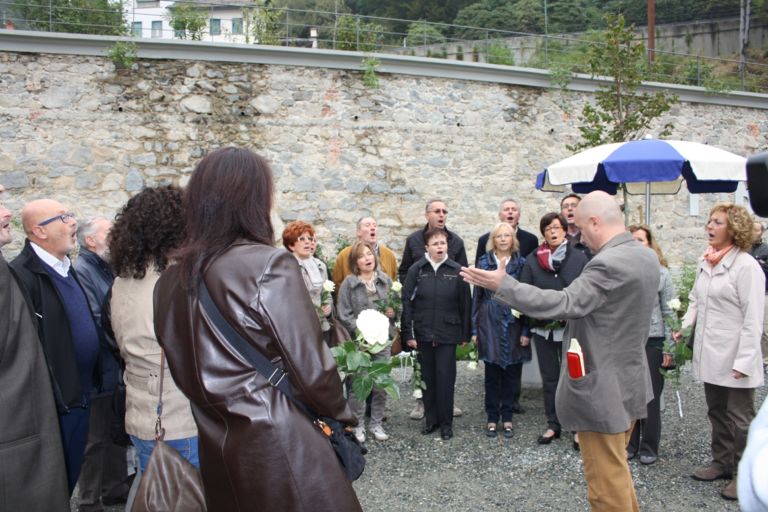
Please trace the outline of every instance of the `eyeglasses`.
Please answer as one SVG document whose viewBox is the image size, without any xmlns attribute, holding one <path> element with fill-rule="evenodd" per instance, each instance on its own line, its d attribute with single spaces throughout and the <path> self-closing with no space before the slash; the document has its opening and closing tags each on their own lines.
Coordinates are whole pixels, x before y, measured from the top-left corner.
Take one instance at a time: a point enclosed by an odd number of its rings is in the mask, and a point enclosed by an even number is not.
<svg viewBox="0 0 768 512">
<path fill-rule="evenodd" d="M 446 215 L 448 214 L 448 210 L 444 209 L 434 209 L 436 210 L 431 210 L 431 213 L 438 214 L 442 214 Z"/>
<path fill-rule="evenodd" d="M 571 203 L 564 203 L 561 205 L 562 209 L 576 208 L 577 207 L 579 203 L 578 202 L 575 202 Z"/>
<path fill-rule="evenodd" d="M 314 242 L 315 240 L 315 238 L 311 236 L 300 236 L 298 239 L 298 241 L 305 242 Z"/>
<path fill-rule="evenodd" d="M 68 212 L 67 213 L 61 214 L 47 219 L 39 223 L 38 226 L 44 226 L 53 222 L 57 220 L 61 220 L 64 224 L 68 223 L 70 219 L 72 220 L 76 220 L 76 216 L 72 213 Z"/>
<path fill-rule="evenodd" d="M 564 228 L 562 226 L 558 225 L 553 225 L 546 227 L 544 230 L 545 232 L 550 231 L 557 231 L 564 230 Z"/>
</svg>

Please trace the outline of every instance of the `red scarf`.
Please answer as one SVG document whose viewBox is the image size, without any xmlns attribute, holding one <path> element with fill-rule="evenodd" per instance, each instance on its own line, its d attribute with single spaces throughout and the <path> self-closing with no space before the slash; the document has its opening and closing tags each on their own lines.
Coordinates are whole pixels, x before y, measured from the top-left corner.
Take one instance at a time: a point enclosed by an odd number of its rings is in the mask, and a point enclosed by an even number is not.
<svg viewBox="0 0 768 512">
<path fill-rule="evenodd" d="M 547 243 L 543 242 L 538 248 L 536 252 L 537 261 L 542 268 L 550 272 L 554 272 L 555 270 L 550 263 L 550 259 L 551 251 Z"/>
<path fill-rule="evenodd" d="M 703 258 L 714 268 L 734 246 L 733 244 L 727 246 L 720 250 L 716 250 L 711 245 L 706 248 L 704 255 L 703 253 Z"/>
</svg>

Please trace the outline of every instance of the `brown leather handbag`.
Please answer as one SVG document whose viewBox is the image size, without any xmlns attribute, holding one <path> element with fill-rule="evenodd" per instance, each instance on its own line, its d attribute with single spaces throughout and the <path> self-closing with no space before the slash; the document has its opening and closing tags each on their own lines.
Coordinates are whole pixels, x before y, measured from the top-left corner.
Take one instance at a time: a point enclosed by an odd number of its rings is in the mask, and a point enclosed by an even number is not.
<svg viewBox="0 0 768 512">
<path fill-rule="evenodd" d="M 197 468 L 179 454 L 179 452 L 164 442 L 164 431 L 161 421 L 164 365 L 164 352 L 161 352 L 159 391 L 158 405 L 157 410 L 158 414 L 155 429 L 155 445 L 140 482 L 131 512 L 206 512 L 206 507 L 203 485 Z"/>
</svg>

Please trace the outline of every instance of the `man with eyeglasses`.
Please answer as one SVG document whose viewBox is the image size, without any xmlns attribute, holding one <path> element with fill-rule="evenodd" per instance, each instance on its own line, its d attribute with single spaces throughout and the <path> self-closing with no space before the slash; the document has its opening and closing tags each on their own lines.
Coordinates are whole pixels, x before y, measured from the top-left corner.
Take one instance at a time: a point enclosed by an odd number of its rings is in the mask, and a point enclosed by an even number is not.
<svg viewBox="0 0 768 512">
<path fill-rule="evenodd" d="M 581 200 L 581 196 L 572 193 L 565 196 L 561 201 L 561 213 L 567 222 L 567 229 L 566 238 L 571 245 L 586 255 L 588 259 L 593 256 L 588 246 L 582 241 L 581 232 L 576 223 L 576 210 Z"/>
<path fill-rule="evenodd" d="M 0 254 L 0 326 L 0 397 L 0 473 L 0 494 L 3 498 L 4 510 L 33 511 L 39 510 L 64 511 L 69 510 L 69 496 L 67 491 L 66 474 L 57 414 L 46 361 L 38 337 L 37 327 L 27 297 L 4 258 Z M 11 214 L 0 201 L 0 247 L 12 242 Z M 0 184 L 0 200 L 5 188 Z"/>
<path fill-rule="evenodd" d="M 87 297 L 71 264 L 68 254 L 75 249 L 77 221 L 64 205 L 51 199 L 40 199 L 26 204 L 22 209 L 21 216 L 23 228 L 27 236 L 23 250 L 11 265 L 30 296 L 43 349 L 50 368 L 53 389 L 59 416 L 59 426 L 63 444 L 69 494 L 74 490 L 81 469 L 88 433 L 91 393 L 100 381 L 99 360 L 102 338 L 92 315 Z"/>
<path fill-rule="evenodd" d="M 425 212 L 427 223 L 423 228 L 414 232 L 407 237 L 403 255 L 398 271 L 399 281 L 403 283 L 410 267 L 425 256 L 426 251 L 425 234 L 430 228 L 437 228 L 446 231 L 448 244 L 447 253 L 448 258 L 453 260 L 463 266 L 467 266 L 467 258 L 463 240 L 455 233 L 445 227 L 448 211 L 444 202 L 440 199 L 432 199 L 426 203 Z M 408 414 L 411 419 L 418 420 L 424 418 L 424 408 L 422 399 L 418 399 L 415 408 Z M 453 416 L 460 416 L 464 413 L 458 407 L 454 406 Z M 404 343 L 403 350 L 408 350 Z"/>
<path fill-rule="evenodd" d="M 407 238 L 402 259 L 398 271 L 399 281 L 403 282 L 410 267 L 425 255 L 425 246 L 424 235 L 429 228 L 436 228 L 444 230 L 448 236 L 448 257 L 463 266 L 467 266 L 467 258 L 463 240 L 455 233 L 447 229 L 446 222 L 448 211 L 444 202 L 440 199 L 433 199 L 426 203 L 425 214 L 427 223 L 423 228 L 412 233 Z"/>
</svg>

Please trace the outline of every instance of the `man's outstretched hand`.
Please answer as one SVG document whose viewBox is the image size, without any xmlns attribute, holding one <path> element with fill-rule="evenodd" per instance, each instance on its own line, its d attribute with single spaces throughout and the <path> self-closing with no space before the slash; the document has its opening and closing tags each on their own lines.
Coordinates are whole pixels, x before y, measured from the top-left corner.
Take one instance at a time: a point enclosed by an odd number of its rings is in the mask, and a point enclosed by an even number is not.
<svg viewBox="0 0 768 512">
<path fill-rule="evenodd" d="M 482 287 L 495 292 L 499 289 L 506 275 L 506 266 L 507 260 L 500 261 L 498 269 L 491 271 L 483 270 L 473 267 L 462 267 L 460 274 L 465 281 L 473 285 Z"/>
</svg>

